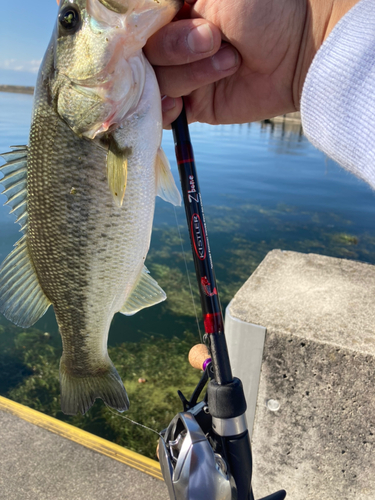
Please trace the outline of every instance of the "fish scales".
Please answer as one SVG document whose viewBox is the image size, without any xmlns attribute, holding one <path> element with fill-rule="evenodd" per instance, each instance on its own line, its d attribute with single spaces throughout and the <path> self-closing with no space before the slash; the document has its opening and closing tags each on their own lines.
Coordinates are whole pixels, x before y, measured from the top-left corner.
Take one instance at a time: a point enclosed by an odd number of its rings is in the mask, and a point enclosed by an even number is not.
<svg viewBox="0 0 375 500">
<path fill-rule="evenodd" d="M 160 158 L 161 122 L 160 95 L 153 70 L 139 49 L 129 58 L 132 69 L 129 89 L 133 88 L 133 107 L 118 122 L 109 123 L 106 96 L 101 94 L 99 77 L 99 93 L 87 102 L 85 85 L 80 94 L 65 75 L 59 76 L 59 48 L 65 41 L 55 32 L 46 53 L 37 81 L 27 157 L 27 225 L 24 238 L 0 267 L 0 311 L 17 324 L 28 326 L 36 321 L 49 305 L 53 305 L 63 344 L 63 354 L 60 364 L 60 376 L 62 408 L 65 413 L 85 412 L 99 396 L 106 404 L 122 411 L 128 408 L 129 402 L 121 380 L 107 354 L 107 341 L 110 324 L 114 314 L 119 311 L 130 314 L 165 299 L 165 294 L 144 268 L 144 262 L 149 248 L 156 193 L 177 205 L 181 201 L 169 170 Z M 87 28 L 93 16 L 87 17 L 87 8 L 99 8 L 102 16 L 106 14 L 99 0 L 81 1 L 82 29 L 86 29 L 85 40 L 92 34 Z M 93 70 L 104 73 L 99 61 L 103 55 L 94 47 L 95 59 L 90 63 L 89 74 L 91 80 Z M 20 261 L 26 262 L 28 282 L 24 286 L 19 270 L 12 275 L 12 271 Z M 173 2 L 160 26 L 170 19 L 178 5 Z M 60 13 L 71 15 L 70 4 L 62 2 Z M 64 91 L 74 100 L 65 108 Z M 103 102 L 100 115 L 96 102 Z M 74 37 L 70 37 L 68 46 L 74 46 Z M 94 118 L 90 121 L 90 112 L 93 108 L 94 99 Z M 132 5 L 135 12 L 137 4 L 135 0 Z M 79 38 L 79 29 L 73 35 Z M 23 299 L 26 305 L 17 304 Z M 74 98 L 79 102 L 75 107 Z M 137 85 L 142 85 L 141 93 Z"/>
<path fill-rule="evenodd" d="M 28 200 L 29 222 L 29 233 L 28 244 L 43 290 L 54 306 L 64 345 L 72 347 L 63 351 L 74 353 L 74 346 L 90 343 L 89 354 L 95 358 L 91 362 L 88 355 L 79 359 L 72 355 L 69 364 L 90 369 L 103 355 L 102 332 L 112 317 L 118 304 L 114 300 L 123 294 L 120 306 L 125 299 L 124 282 L 130 290 L 136 278 L 133 270 L 136 265 L 140 269 L 139 252 L 146 256 L 149 244 L 155 195 L 155 175 L 153 165 L 147 170 L 143 166 L 148 161 L 129 162 L 127 195 L 122 207 L 115 206 L 108 188 L 106 172 L 106 150 L 78 137 L 56 114 L 49 112 L 48 122 L 43 118 L 46 113 L 47 100 L 42 95 L 37 104 L 30 135 L 48 135 L 52 129 L 59 140 L 52 140 L 46 149 L 42 141 L 31 141 L 29 150 L 28 171 L 28 191 L 34 195 Z"/>
</svg>

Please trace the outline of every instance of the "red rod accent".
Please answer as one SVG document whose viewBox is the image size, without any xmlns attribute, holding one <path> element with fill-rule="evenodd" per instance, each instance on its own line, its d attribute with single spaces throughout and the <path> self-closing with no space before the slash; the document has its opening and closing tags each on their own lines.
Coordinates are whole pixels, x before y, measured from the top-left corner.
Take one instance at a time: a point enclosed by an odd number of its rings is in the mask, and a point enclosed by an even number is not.
<svg viewBox="0 0 375 500">
<path fill-rule="evenodd" d="M 190 158 L 189 159 L 179 160 L 177 161 L 178 165 L 186 163 L 191 163 L 195 160 Z"/>
<path fill-rule="evenodd" d="M 221 313 L 209 313 L 204 316 L 204 322 L 205 332 L 208 334 L 212 334 L 220 332 L 223 332 L 223 324 L 222 317 Z"/>
</svg>

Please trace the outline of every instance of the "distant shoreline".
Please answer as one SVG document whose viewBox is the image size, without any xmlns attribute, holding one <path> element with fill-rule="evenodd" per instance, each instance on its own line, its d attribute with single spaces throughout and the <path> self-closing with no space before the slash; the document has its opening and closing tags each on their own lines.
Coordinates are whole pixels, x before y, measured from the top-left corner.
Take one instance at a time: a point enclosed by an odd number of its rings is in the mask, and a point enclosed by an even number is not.
<svg viewBox="0 0 375 500">
<path fill-rule="evenodd" d="M 0 85 L 0 92 L 5 92 L 16 93 L 33 95 L 34 91 L 34 87 L 30 86 L 26 86 L 6 85 Z"/>
</svg>

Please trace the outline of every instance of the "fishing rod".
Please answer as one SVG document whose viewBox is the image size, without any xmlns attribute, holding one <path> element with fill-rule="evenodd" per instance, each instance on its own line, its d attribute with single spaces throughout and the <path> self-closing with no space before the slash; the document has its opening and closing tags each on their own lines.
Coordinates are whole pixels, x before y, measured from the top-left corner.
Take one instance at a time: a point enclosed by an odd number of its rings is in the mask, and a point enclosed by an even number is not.
<svg viewBox="0 0 375 500">
<path fill-rule="evenodd" d="M 159 458 L 163 475 L 171 500 L 254 500 L 251 482 L 252 472 L 252 459 L 250 439 L 245 414 L 247 406 L 241 381 L 232 374 L 224 330 L 224 324 L 207 233 L 207 228 L 189 131 L 184 107 L 182 112 L 172 124 L 176 156 L 184 202 L 187 222 L 199 291 L 203 316 L 205 345 L 195 346 L 188 355 L 192 365 L 203 370 L 203 375 L 189 401 L 179 392 L 185 410 L 175 416 L 159 441 Z M 264 498 L 262 500 L 283 500 L 287 494 L 283 489 Z M 207 390 L 203 400 L 198 403 L 198 399 L 208 381 Z"/>
</svg>

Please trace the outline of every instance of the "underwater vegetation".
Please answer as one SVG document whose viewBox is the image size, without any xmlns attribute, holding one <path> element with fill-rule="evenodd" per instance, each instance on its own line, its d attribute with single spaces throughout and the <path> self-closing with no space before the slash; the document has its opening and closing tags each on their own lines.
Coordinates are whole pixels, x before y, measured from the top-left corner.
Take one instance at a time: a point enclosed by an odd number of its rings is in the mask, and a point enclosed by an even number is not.
<svg viewBox="0 0 375 500">
<path fill-rule="evenodd" d="M 168 300 L 157 306 L 128 318 L 116 314 L 112 324 L 109 341 L 109 354 L 127 388 L 130 401 L 130 410 L 123 414 L 117 413 L 98 401 L 86 415 L 66 416 L 61 412 L 58 371 L 61 352 L 61 342 L 56 330 L 42 327 L 37 323 L 35 328 L 21 329 L 0 318 L 0 394 L 18 402 L 105 438 L 154 459 L 158 435 L 125 420 L 122 415 L 158 431 L 166 427 L 175 414 L 183 409 L 176 392 L 179 388 L 188 398 L 199 380 L 200 373 L 189 366 L 187 359 L 189 349 L 199 341 L 191 295 L 193 294 L 200 319 L 200 306 L 187 232 L 180 215 L 180 231 L 185 252 L 184 257 L 176 224 L 159 224 L 154 228 L 151 248 L 146 263 L 154 277 L 167 294 Z M 206 213 L 211 248 L 223 309 L 269 251 L 275 248 L 314 253 L 375 263 L 375 237 L 366 230 L 360 232 L 351 221 L 342 219 L 334 213 L 302 212 L 295 207 L 281 204 L 271 208 L 253 204 L 244 204 L 236 207 L 224 206 L 207 206 Z M 192 287 L 191 291 L 186 275 L 185 258 Z"/>
<path fill-rule="evenodd" d="M 321 154 L 314 149 L 300 133 L 278 127 L 253 124 L 208 127 L 202 124 L 194 124 L 190 127 L 199 174 L 210 244 L 223 310 L 237 291 L 249 277 L 269 251 L 276 248 L 346 258 L 375 264 L 375 250 L 373 194 L 331 163 L 326 164 Z M 185 267 L 186 260 L 199 319 L 200 307 L 183 207 L 174 209 L 168 204 L 156 199 L 156 212 L 150 250 L 146 264 L 152 275 L 167 294 L 167 301 L 127 318 L 117 313 L 112 322 L 109 338 L 109 352 L 128 390 L 131 410 L 123 414 L 160 432 L 182 407 L 176 393 L 177 388 L 189 396 L 200 376 L 188 365 L 187 354 L 191 346 L 199 341 L 195 314 Z M 33 328 L 24 330 L 13 325 L 0 316 L 0 394 L 153 458 L 155 454 L 156 435 L 127 421 L 98 401 L 85 416 L 66 417 L 60 410 L 58 369 L 61 352 L 61 342 L 52 311 L 48 312 Z M 30 96 L 0 94 L 0 152 L 7 150 L 10 144 L 24 144 L 28 133 L 32 100 Z M 0 208 L 0 248 L 1 260 L 6 257 L 17 237 L 18 228 L 6 209 Z M 172 163 L 174 148 L 172 138 L 165 134 L 165 149 Z M 185 258 L 182 252 L 176 218 L 182 236 Z M 6 200 L 2 195 L 0 205 Z"/>
<path fill-rule="evenodd" d="M 101 401 L 97 400 L 91 410 L 84 415 L 67 416 L 62 413 L 60 406 L 59 363 L 61 348 L 55 338 L 47 333 L 37 329 L 24 330 L 20 328 L 0 325 L 0 395 L 64 421 L 149 457 L 154 459 L 158 436 L 122 418 L 122 414 L 105 406 Z M 177 412 L 182 411 L 182 406 L 177 394 L 178 388 L 189 397 L 200 377 L 200 373 L 189 365 L 187 356 L 190 349 L 198 340 L 192 335 L 187 333 L 181 338 L 166 339 L 149 337 L 137 343 L 127 342 L 109 349 L 110 356 L 127 388 L 130 400 L 130 410 L 123 415 L 159 432 L 166 427 Z M 9 328 L 13 338 L 10 342 Z"/>
</svg>

